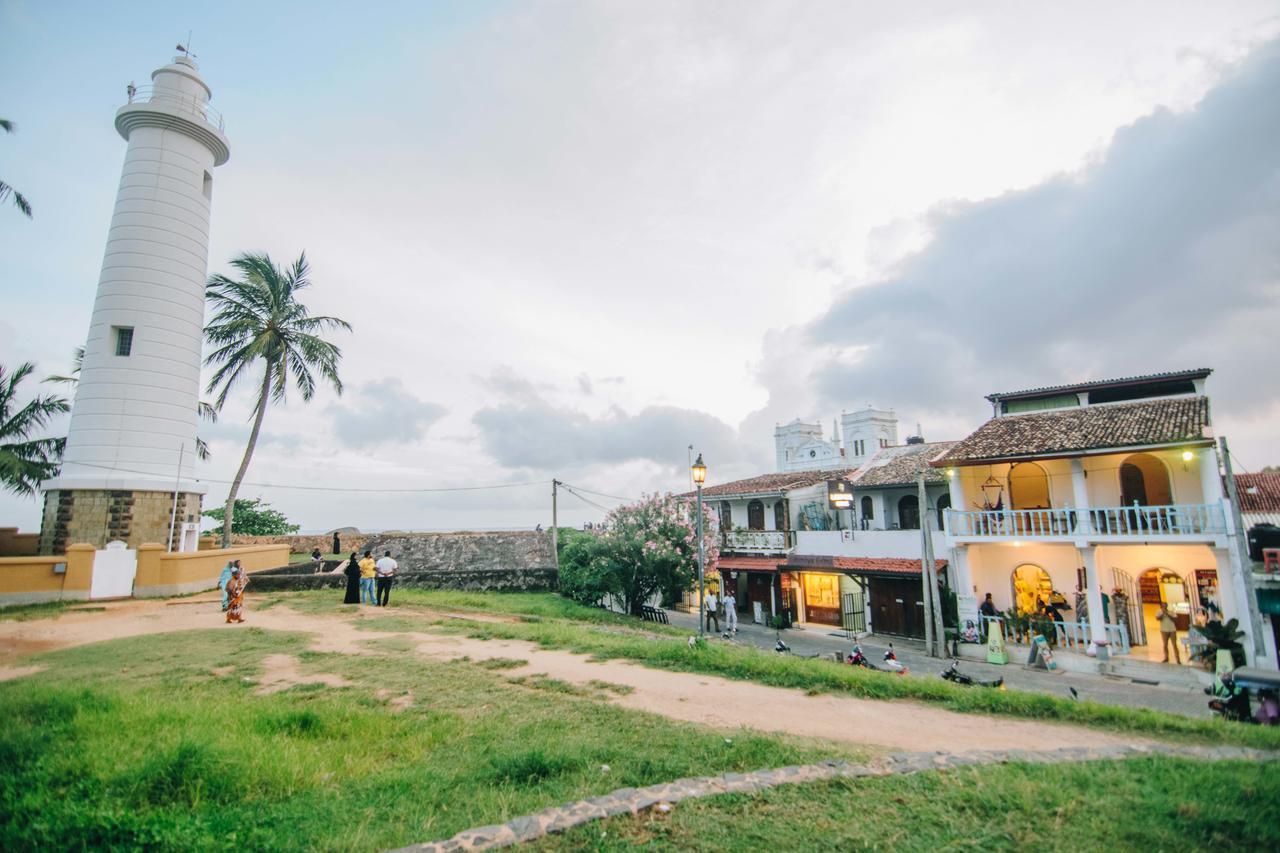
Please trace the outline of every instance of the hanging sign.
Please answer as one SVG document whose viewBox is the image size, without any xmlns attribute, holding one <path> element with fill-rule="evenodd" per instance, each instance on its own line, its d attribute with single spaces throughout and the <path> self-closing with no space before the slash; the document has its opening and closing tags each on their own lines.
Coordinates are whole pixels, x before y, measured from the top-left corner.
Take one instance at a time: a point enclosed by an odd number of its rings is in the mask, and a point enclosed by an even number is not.
<svg viewBox="0 0 1280 853">
<path fill-rule="evenodd" d="M 853 502 L 852 485 L 846 480 L 830 480 L 827 482 L 828 502 L 831 509 L 838 510 L 846 510 L 851 508 Z"/>
</svg>

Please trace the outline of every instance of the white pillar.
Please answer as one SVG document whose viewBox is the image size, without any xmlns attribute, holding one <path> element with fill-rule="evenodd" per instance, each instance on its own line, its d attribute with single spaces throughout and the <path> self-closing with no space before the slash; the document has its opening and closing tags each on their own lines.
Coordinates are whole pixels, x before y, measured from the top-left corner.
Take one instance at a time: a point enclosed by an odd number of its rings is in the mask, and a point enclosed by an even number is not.
<svg viewBox="0 0 1280 853">
<path fill-rule="evenodd" d="M 1079 548 L 1080 558 L 1086 574 L 1086 593 L 1091 641 L 1099 646 L 1099 657 L 1103 659 L 1107 641 L 1105 626 L 1106 622 L 1097 567 L 1097 548 L 1093 546 Z"/>
<path fill-rule="evenodd" d="M 1199 470 L 1202 493 L 1202 499 L 1200 503 L 1222 506 L 1224 498 L 1221 475 L 1216 447 L 1209 446 L 1200 449 L 1197 454 L 1197 465 Z M 1186 503 L 1191 501 L 1180 501 Z"/>
<path fill-rule="evenodd" d="M 1083 460 L 1079 458 L 1070 459 L 1073 497 L 1076 514 L 1076 522 L 1075 533 L 1084 536 L 1091 535 L 1091 523 L 1089 514 L 1090 502 L 1088 494 L 1087 480 L 1083 465 Z"/>
</svg>

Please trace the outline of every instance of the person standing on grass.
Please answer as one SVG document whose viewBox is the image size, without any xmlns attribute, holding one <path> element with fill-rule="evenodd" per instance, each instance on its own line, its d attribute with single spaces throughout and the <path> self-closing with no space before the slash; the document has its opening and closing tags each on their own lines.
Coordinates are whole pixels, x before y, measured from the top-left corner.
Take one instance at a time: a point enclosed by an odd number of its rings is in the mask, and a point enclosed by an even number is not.
<svg viewBox="0 0 1280 853">
<path fill-rule="evenodd" d="M 360 599 L 362 604 L 376 604 L 374 589 L 374 581 L 376 574 L 376 564 L 371 555 L 371 551 L 366 551 L 359 563 L 360 577 Z"/>
<path fill-rule="evenodd" d="M 218 582 L 218 587 L 221 591 L 222 595 L 221 608 L 224 613 L 228 610 L 229 600 L 227 586 L 232 577 L 233 571 L 234 561 L 228 561 L 221 573 Z"/>
<path fill-rule="evenodd" d="M 352 552 L 349 559 L 342 568 L 343 572 L 347 579 L 345 596 L 343 602 L 345 604 L 360 604 L 360 585 L 361 573 L 357 552 Z"/>
<path fill-rule="evenodd" d="M 1162 603 L 1155 615 L 1160 627 L 1162 642 L 1163 662 L 1167 663 L 1169 659 L 1169 649 L 1172 645 L 1175 662 L 1180 664 L 1180 654 L 1177 643 L 1176 634 L 1176 623 L 1166 604 Z"/>
<path fill-rule="evenodd" d="M 725 628 L 726 632 L 730 631 L 736 634 L 738 629 L 738 624 L 736 605 L 736 596 L 732 590 L 727 588 L 723 597 L 723 601 L 725 612 Z"/>
<path fill-rule="evenodd" d="M 709 631 L 712 620 L 714 620 L 716 625 L 715 629 L 718 634 L 720 627 L 718 615 L 718 602 L 717 597 L 714 592 L 708 591 L 704 604 L 705 617 L 704 630 Z"/>
<path fill-rule="evenodd" d="M 383 557 L 376 562 L 376 572 L 377 602 L 378 606 L 384 607 L 388 605 L 390 591 L 398 565 L 391 555 L 391 551 L 386 551 Z"/>
<path fill-rule="evenodd" d="M 244 592 L 248 582 L 247 575 L 237 562 L 227 587 L 229 598 L 229 605 L 225 619 L 229 623 L 240 623 L 244 621 L 243 616 Z"/>
</svg>

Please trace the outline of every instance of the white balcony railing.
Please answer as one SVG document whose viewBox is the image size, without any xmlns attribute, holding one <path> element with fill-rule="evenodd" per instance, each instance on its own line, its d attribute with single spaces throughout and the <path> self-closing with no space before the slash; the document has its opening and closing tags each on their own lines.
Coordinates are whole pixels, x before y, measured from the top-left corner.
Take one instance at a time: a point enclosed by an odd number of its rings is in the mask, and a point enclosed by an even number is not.
<svg viewBox="0 0 1280 853">
<path fill-rule="evenodd" d="M 1058 648 L 1084 653 L 1091 641 L 1090 628 L 1088 621 L 1053 621 L 1044 623 L 1052 626 L 1054 636 L 1048 639 Z M 982 616 L 988 630 L 997 630 L 1002 633 L 1007 644 L 1028 645 L 1032 634 L 1032 628 L 1019 629 L 1003 617 Z M 1131 648 L 1127 625 L 1120 623 L 1105 623 L 1104 629 L 1109 647 L 1114 654 L 1130 654 Z"/>
<path fill-rule="evenodd" d="M 947 510 L 948 531 L 952 537 L 973 538 L 1067 538 L 1085 536 L 1093 538 L 1206 536 L 1226 533 L 1225 517 L 1221 506 L 1216 504 L 1198 504 L 1146 506 L 1135 505 L 1128 507 L 1096 507 L 1085 510 L 1055 509 L 966 511 Z"/>
<path fill-rule="evenodd" d="M 725 550 L 743 552 L 778 553 L 784 552 L 790 549 L 792 541 L 792 532 L 786 531 L 731 530 L 722 532 L 722 545 Z"/>
<path fill-rule="evenodd" d="M 223 118 L 219 112 L 208 105 L 207 101 L 188 94 L 165 87 L 157 87 L 152 85 L 136 86 L 129 95 L 129 104 L 152 103 L 201 120 L 215 127 L 220 131 L 225 131 Z"/>
</svg>

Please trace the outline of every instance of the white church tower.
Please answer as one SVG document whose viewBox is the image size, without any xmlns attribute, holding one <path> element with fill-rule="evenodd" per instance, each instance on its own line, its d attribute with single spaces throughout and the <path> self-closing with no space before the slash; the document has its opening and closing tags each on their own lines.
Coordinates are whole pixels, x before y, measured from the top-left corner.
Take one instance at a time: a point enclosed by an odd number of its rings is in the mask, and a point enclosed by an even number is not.
<svg viewBox="0 0 1280 853">
<path fill-rule="evenodd" d="M 175 490 L 178 496 L 175 528 L 199 513 L 203 488 L 193 479 L 213 170 L 229 160 L 229 146 L 220 117 L 207 105 L 212 95 L 191 58 L 182 54 L 152 74 L 152 86 L 128 87 L 129 102 L 116 112 L 115 127 L 128 144 L 108 236 L 60 475 L 42 484 L 46 494 L 40 547 L 43 553 L 62 553 L 68 544 L 86 542 L 101 548 L 108 540 L 123 540 L 132 548 L 146 541 L 178 546 L 171 524 Z"/>
</svg>

